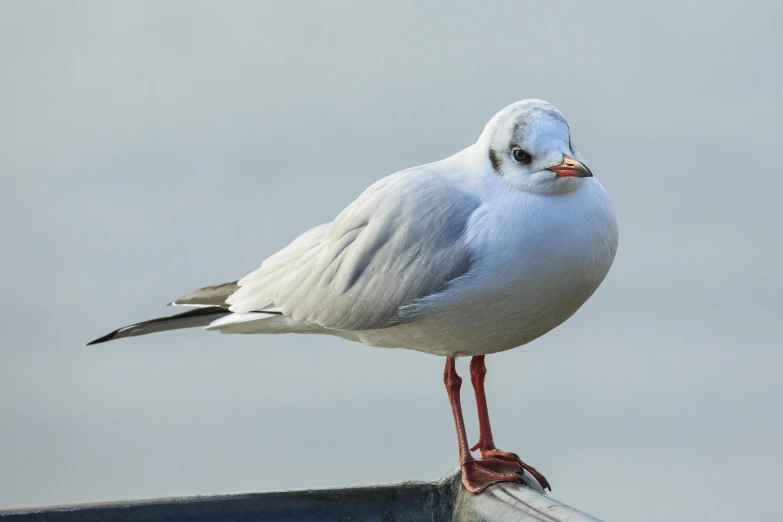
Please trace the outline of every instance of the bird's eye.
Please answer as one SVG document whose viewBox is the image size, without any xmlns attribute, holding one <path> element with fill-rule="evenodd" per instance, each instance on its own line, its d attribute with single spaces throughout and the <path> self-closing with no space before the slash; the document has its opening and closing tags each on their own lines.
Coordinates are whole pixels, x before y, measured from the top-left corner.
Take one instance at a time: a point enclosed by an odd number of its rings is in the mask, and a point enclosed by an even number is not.
<svg viewBox="0 0 783 522">
<path fill-rule="evenodd" d="M 532 160 L 531 155 L 522 149 L 517 147 L 512 149 L 512 156 L 514 160 L 521 164 L 526 165 L 530 164 Z"/>
</svg>

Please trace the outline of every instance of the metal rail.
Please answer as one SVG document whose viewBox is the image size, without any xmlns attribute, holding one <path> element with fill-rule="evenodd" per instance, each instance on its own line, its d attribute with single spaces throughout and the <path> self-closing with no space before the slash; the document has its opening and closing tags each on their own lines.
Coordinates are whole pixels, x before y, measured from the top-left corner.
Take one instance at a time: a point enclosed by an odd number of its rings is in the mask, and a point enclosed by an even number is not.
<svg viewBox="0 0 783 522">
<path fill-rule="evenodd" d="M 505 483 L 495 485 L 478 495 L 470 494 L 461 487 L 459 471 L 455 471 L 437 482 L 407 482 L 400 484 L 321 490 L 310 490 L 200 497 L 177 498 L 33 508 L 0 512 L 0 522 L 90 522 L 98 520 L 108 522 L 218 522 L 222 521 L 241 522 L 265 521 L 270 522 L 363 521 L 386 522 L 535 522 L 594 522 L 598 520 L 546 496 L 532 477 L 526 476 L 527 485 Z"/>
</svg>

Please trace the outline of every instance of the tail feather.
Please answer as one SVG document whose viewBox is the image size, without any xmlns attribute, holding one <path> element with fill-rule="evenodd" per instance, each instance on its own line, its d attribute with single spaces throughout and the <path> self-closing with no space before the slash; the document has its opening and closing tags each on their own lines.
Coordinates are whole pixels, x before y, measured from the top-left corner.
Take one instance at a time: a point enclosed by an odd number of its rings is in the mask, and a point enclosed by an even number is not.
<svg viewBox="0 0 783 522">
<path fill-rule="evenodd" d="M 87 343 L 87 345 L 99 344 L 108 341 L 125 337 L 137 336 L 142 335 L 170 330 L 181 329 L 208 325 L 211 322 L 221 316 L 232 314 L 226 308 L 218 306 L 208 306 L 197 308 L 189 311 L 171 316 L 163 317 L 141 322 L 120 328 L 104 336 Z"/>
</svg>

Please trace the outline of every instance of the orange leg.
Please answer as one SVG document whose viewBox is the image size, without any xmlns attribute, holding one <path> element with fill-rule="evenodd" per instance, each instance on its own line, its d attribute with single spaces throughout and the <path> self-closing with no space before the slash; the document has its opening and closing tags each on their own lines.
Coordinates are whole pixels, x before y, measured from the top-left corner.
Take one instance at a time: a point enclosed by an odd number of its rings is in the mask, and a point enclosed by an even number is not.
<svg viewBox="0 0 783 522">
<path fill-rule="evenodd" d="M 496 459 L 492 459 L 479 463 L 472 457 L 468 444 L 460 402 L 460 391 L 462 380 L 456 372 L 454 358 L 448 356 L 444 373 L 444 381 L 448 394 L 454 418 L 458 438 L 460 465 L 462 472 L 462 482 L 466 489 L 472 493 L 478 493 L 490 485 L 499 482 L 522 482 L 521 477 L 514 472 L 495 471 L 489 467 L 501 470 L 508 468 L 508 464 Z"/>
<path fill-rule="evenodd" d="M 542 487 L 551 491 L 551 487 L 546 478 L 534 468 L 521 460 L 518 455 L 497 449 L 494 443 L 489 418 L 484 387 L 486 369 L 484 361 L 485 355 L 472 357 L 470 366 L 471 380 L 474 389 L 477 405 L 479 424 L 479 441 L 471 448 L 471 452 L 479 449 L 483 459 L 498 459 L 518 464 L 536 478 Z"/>
</svg>

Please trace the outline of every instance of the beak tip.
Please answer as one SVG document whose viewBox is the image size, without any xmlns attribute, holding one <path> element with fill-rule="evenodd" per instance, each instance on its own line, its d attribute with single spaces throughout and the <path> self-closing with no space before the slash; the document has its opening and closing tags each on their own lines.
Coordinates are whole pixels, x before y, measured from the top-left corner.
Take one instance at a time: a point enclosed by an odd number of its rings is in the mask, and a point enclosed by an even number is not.
<svg viewBox="0 0 783 522">
<path fill-rule="evenodd" d="M 558 165 L 549 168 L 548 170 L 555 172 L 558 177 L 577 177 L 582 178 L 589 177 L 593 177 L 593 175 L 589 168 L 577 160 L 564 154 L 562 163 Z"/>
</svg>

